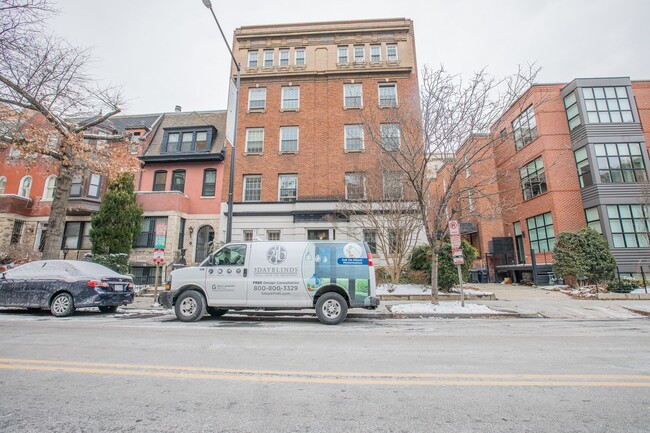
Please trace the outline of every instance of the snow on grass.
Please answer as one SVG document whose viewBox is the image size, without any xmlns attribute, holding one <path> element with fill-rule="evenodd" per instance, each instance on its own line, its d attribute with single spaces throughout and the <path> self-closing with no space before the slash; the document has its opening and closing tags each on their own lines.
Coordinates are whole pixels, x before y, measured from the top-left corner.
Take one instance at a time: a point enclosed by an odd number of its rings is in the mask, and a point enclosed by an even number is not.
<svg viewBox="0 0 650 433">
<path fill-rule="evenodd" d="M 382 284 L 377 287 L 377 295 L 414 295 L 431 294 L 430 286 L 417 285 L 413 284 L 397 284 L 399 285 Z"/>
<path fill-rule="evenodd" d="M 455 301 L 453 302 L 441 302 L 437 304 L 425 303 L 414 303 L 393 305 L 389 308 L 393 313 L 412 314 L 506 314 L 503 312 L 494 310 L 484 305 L 470 303 L 466 303 L 464 307 L 462 307 L 460 302 Z"/>
<path fill-rule="evenodd" d="M 645 287 L 647 288 L 640 288 L 636 289 L 629 293 L 640 294 L 646 294 L 646 293 L 650 294 L 650 287 Z"/>
<path fill-rule="evenodd" d="M 465 295 L 484 296 L 489 296 L 493 295 L 493 292 L 486 292 L 469 288 L 464 288 L 463 291 Z M 460 287 L 452 287 L 451 289 L 450 287 L 450 292 L 460 293 Z"/>
</svg>

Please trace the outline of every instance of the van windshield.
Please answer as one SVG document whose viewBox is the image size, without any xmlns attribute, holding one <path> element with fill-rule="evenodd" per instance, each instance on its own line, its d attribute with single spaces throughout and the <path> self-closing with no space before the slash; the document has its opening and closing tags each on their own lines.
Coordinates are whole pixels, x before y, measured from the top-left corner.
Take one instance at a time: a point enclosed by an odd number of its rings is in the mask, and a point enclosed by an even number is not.
<svg viewBox="0 0 650 433">
<path fill-rule="evenodd" d="M 216 266 L 241 266 L 245 265 L 246 252 L 247 246 L 244 244 L 240 244 L 236 245 L 227 245 L 216 252 L 205 261 L 203 262 L 207 265 Z"/>
</svg>

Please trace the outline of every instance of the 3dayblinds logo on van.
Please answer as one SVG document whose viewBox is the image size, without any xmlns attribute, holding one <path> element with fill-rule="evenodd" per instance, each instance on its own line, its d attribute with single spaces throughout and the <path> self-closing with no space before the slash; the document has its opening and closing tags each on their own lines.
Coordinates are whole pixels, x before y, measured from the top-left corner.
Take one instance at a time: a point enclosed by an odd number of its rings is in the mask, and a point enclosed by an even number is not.
<svg viewBox="0 0 650 433">
<path fill-rule="evenodd" d="M 287 250 L 283 246 L 277 245 L 272 247 L 267 250 L 266 257 L 269 263 L 276 265 L 283 263 L 287 257 Z"/>
</svg>

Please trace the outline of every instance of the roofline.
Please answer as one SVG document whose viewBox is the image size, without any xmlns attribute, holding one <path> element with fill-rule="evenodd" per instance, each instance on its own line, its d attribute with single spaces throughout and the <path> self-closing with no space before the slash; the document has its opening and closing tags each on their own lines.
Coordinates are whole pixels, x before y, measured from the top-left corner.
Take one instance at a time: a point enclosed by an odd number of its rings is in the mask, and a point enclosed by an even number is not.
<svg viewBox="0 0 650 433">
<path fill-rule="evenodd" d="M 398 21 L 402 21 L 412 23 L 412 19 L 403 17 L 398 17 L 394 18 L 385 18 L 371 19 L 353 20 L 312 22 L 285 23 L 281 24 L 256 25 L 248 26 L 242 26 L 235 29 L 235 33 L 241 30 L 270 29 L 274 29 L 291 26 L 291 27 L 300 26 L 316 26 L 335 25 L 358 24 L 383 23 L 388 23 Z"/>
</svg>

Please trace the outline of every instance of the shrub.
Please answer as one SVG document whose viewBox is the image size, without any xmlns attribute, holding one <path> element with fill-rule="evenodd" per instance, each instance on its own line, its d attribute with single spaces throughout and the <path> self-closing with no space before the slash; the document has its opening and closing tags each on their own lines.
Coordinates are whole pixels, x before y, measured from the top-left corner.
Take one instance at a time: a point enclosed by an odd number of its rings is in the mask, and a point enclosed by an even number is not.
<svg viewBox="0 0 650 433">
<path fill-rule="evenodd" d="M 405 269 L 402 274 L 401 281 L 405 283 L 420 285 L 430 285 L 430 274 L 423 271 L 412 269 Z"/>
<path fill-rule="evenodd" d="M 453 263 L 453 259 L 451 255 L 451 245 L 447 242 L 442 242 L 439 244 L 438 263 L 438 285 L 440 289 L 447 290 L 454 285 L 459 283 L 457 268 Z M 409 269 L 424 272 L 427 276 L 426 282 L 430 285 L 431 265 L 431 249 L 428 244 L 414 248 L 412 255 Z M 473 261 L 478 257 L 478 251 L 469 243 L 463 240 L 461 246 L 464 258 L 464 263 L 461 267 L 464 281 L 469 281 L 469 276 Z"/>
<path fill-rule="evenodd" d="M 116 254 L 94 255 L 90 255 L 88 258 L 92 261 L 107 267 L 119 273 L 123 274 L 127 274 L 129 270 L 128 259 L 129 255 L 124 253 L 118 253 Z"/>
<path fill-rule="evenodd" d="M 640 288 L 641 284 L 638 280 L 630 278 L 624 278 L 619 281 L 618 279 L 612 280 L 608 285 L 608 291 L 615 293 L 629 293 L 636 289 Z"/>
<path fill-rule="evenodd" d="M 388 272 L 385 267 L 375 267 L 375 269 L 376 283 L 379 285 L 383 284 L 387 284 L 391 282 L 389 273 Z"/>
</svg>

